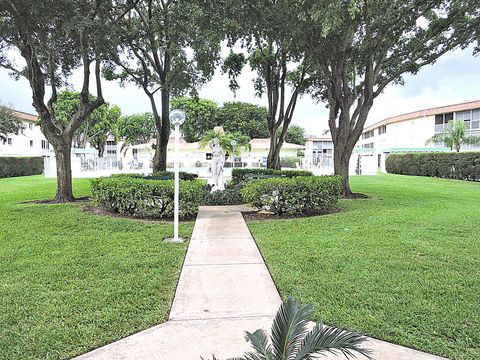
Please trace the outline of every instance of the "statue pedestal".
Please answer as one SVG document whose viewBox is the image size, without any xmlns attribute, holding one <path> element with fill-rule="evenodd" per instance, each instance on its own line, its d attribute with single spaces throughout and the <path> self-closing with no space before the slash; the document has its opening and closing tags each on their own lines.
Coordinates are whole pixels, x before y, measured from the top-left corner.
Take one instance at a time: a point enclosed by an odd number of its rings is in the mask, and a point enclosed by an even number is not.
<svg viewBox="0 0 480 360">
<path fill-rule="evenodd" d="M 219 186 L 215 186 L 215 185 L 211 188 L 210 192 L 212 193 L 216 191 L 224 191 L 225 189 L 225 188 L 224 184 L 220 184 Z"/>
</svg>

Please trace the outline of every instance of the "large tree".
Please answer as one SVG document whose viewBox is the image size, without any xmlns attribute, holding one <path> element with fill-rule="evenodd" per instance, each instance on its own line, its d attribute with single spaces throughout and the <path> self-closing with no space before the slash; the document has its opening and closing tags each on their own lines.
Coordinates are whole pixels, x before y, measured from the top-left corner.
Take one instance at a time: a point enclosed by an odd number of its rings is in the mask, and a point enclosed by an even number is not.
<svg viewBox="0 0 480 360">
<path fill-rule="evenodd" d="M 244 63 L 248 63 L 257 76 L 254 82 L 255 91 L 258 96 L 266 95 L 267 101 L 267 114 L 266 118 L 270 141 L 270 147 L 267 159 L 267 167 L 273 169 L 280 169 L 280 151 L 283 144 L 294 113 L 298 98 L 308 88 L 311 79 L 308 74 L 308 66 L 303 45 L 298 41 L 297 22 L 298 2 L 289 0 L 260 0 L 256 1 L 235 1 L 232 5 L 232 17 L 238 26 L 232 30 L 231 37 L 234 41 L 237 37 L 247 54 L 246 58 L 242 53 L 232 53 L 223 64 L 223 70 L 232 78 L 231 88 L 235 89 L 238 85 L 235 81 Z"/>
<path fill-rule="evenodd" d="M 0 105 L 0 141 L 7 141 L 8 134 L 13 134 L 18 135 L 21 130 L 25 128 L 21 121 L 15 113 L 15 112 L 6 106 Z"/>
<path fill-rule="evenodd" d="M 101 63 L 107 51 L 108 39 L 105 35 L 110 25 L 106 14 L 112 9 L 112 2 L 107 0 L 49 0 L 39 1 L 5 0 L 0 2 L 0 66 L 8 69 L 17 77 L 23 76 L 28 80 L 32 90 L 33 105 L 39 114 L 40 126 L 44 135 L 54 148 L 57 168 L 57 187 L 55 201 L 60 202 L 73 201 L 71 165 L 71 144 L 76 131 L 92 112 L 104 103 L 101 82 Z M 82 72 L 82 86 L 79 98 L 80 107 L 65 125 L 58 121 L 55 112 L 58 88 L 66 84 L 71 72 L 80 68 Z M 92 64 L 93 66 L 96 91 L 96 95 L 93 99 L 89 96 L 90 90 Z M 19 65 L 14 62 L 18 53 L 21 57 L 24 65 Z M 49 100 L 45 99 L 47 92 L 49 86 Z"/>
<path fill-rule="evenodd" d="M 285 139 L 287 142 L 299 145 L 305 145 L 306 140 L 305 137 L 305 130 L 303 127 L 296 125 L 291 125 L 288 130 Z"/>
<path fill-rule="evenodd" d="M 474 1 L 416 0 L 400 0 L 390 1 L 378 0 L 360 1 L 300 0 L 301 6 L 298 15 L 298 25 L 305 34 L 304 46 L 308 50 L 317 80 L 314 92 L 317 97 L 327 103 L 329 110 L 329 126 L 334 145 L 334 173 L 343 177 L 343 193 L 346 197 L 351 195 L 348 172 L 351 154 L 362 132 L 375 98 L 379 96 L 388 84 L 401 84 L 403 75 L 408 73 L 415 74 L 421 67 L 434 62 L 441 56 L 452 49 L 467 43 L 471 37 L 463 26 Z"/>
<path fill-rule="evenodd" d="M 106 74 L 108 79 L 118 79 L 122 82 L 129 81 L 142 88 L 149 100 L 155 120 L 157 132 L 156 150 L 153 162 L 154 171 L 166 170 L 167 145 L 170 133 L 169 113 L 171 96 L 181 95 L 190 90 L 194 92 L 197 87 L 211 78 L 219 58 L 220 42 L 224 37 L 222 10 L 222 1 L 196 0 L 131 0 L 127 2 L 132 8 L 116 28 L 119 41 L 119 56 L 115 58 Z M 160 107 L 158 103 L 156 93 L 160 93 Z"/>
<path fill-rule="evenodd" d="M 152 113 L 146 113 L 129 115 L 120 117 L 116 125 L 116 133 L 119 139 L 123 141 L 125 146 L 148 143 L 151 139 L 155 137 L 156 132 L 155 119 Z"/>
<path fill-rule="evenodd" d="M 184 139 L 188 142 L 194 142 L 199 141 L 206 132 L 213 129 L 216 124 L 216 118 L 218 110 L 218 105 L 213 100 L 203 99 L 196 97 L 187 97 L 183 96 L 172 99 L 171 103 L 171 107 L 185 111 L 186 117 L 185 123 L 182 125 L 181 129 Z"/>
<path fill-rule="evenodd" d="M 89 144 L 98 150 L 98 156 L 103 157 L 106 143 L 108 136 L 115 135 L 116 124 L 121 115 L 121 111 L 119 107 L 115 105 L 110 106 L 108 103 L 105 103 L 91 113 L 86 120 L 80 126 L 75 133 L 73 139 L 73 146 L 77 148 L 85 148 Z M 57 100 L 54 107 L 57 121 L 62 125 L 66 125 L 79 110 L 80 106 L 80 93 L 72 91 L 60 91 L 57 96 Z M 90 96 L 92 100 L 95 98 Z"/>
<path fill-rule="evenodd" d="M 223 127 L 226 132 L 235 132 L 237 131 L 251 138 L 268 138 L 269 134 L 266 121 L 267 115 L 267 110 L 265 107 L 245 102 L 234 101 L 224 103 L 217 113 L 216 125 Z"/>
</svg>

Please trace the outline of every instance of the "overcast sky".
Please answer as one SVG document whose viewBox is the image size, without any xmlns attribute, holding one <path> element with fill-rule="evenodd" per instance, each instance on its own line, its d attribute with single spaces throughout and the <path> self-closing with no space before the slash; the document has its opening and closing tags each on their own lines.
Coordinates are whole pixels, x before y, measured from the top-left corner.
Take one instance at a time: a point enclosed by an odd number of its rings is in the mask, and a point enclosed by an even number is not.
<svg viewBox="0 0 480 360">
<path fill-rule="evenodd" d="M 473 57 L 472 48 L 448 53 L 435 64 L 424 67 L 416 76 L 405 76 L 405 86 L 389 86 L 375 101 L 367 122 L 369 124 L 379 121 L 387 117 L 432 107 L 480 99 L 480 57 Z M 239 79 L 240 89 L 235 96 L 229 90 L 227 76 L 217 72 L 211 82 L 205 85 L 200 92 L 200 97 L 212 99 L 220 105 L 224 102 L 236 100 L 266 105 L 266 99 L 254 97 L 253 82 L 254 74 L 246 68 Z M 106 101 L 120 106 L 123 114 L 129 114 L 151 110 L 146 97 L 141 90 L 132 85 L 121 88 L 116 82 L 103 81 L 104 95 Z M 31 91 L 27 81 L 23 79 L 16 81 L 8 76 L 8 71 L 0 68 L 0 103 L 10 105 L 20 111 L 36 113 L 31 104 Z M 324 105 L 305 96 L 299 100 L 294 116 L 293 123 L 303 126 L 308 134 L 320 135 L 322 130 L 328 128 L 327 121 L 328 113 Z M 79 73 L 74 75 L 71 82 L 78 91 L 81 85 Z"/>
</svg>

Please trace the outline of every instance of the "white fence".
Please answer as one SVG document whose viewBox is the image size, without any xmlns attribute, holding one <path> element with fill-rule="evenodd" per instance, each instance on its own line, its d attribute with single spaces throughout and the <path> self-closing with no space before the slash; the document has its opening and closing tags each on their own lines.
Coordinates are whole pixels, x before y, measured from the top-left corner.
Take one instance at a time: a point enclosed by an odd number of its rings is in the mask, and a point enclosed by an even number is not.
<svg viewBox="0 0 480 360">
<path fill-rule="evenodd" d="M 91 158 L 83 159 L 72 155 L 72 177 L 77 178 L 92 178 L 109 176 L 113 174 L 124 173 L 139 173 L 148 174 L 152 172 L 150 164 L 146 164 L 135 162 L 127 164 L 123 164 L 122 161 L 106 157 L 102 158 Z M 44 157 L 44 172 L 46 177 L 56 177 L 56 163 L 54 157 Z"/>
</svg>

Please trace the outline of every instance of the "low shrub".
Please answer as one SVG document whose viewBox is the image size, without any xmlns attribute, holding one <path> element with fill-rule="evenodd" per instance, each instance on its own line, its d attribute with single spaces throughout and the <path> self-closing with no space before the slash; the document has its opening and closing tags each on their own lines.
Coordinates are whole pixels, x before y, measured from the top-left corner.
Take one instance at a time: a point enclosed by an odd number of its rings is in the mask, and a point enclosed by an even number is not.
<svg viewBox="0 0 480 360">
<path fill-rule="evenodd" d="M 143 218 L 162 219 L 173 218 L 174 206 L 174 182 L 171 180 L 149 180 L 127 176 L 113 176 L 106 178 L 92 179 L 92 198 L 96 204 L 106 209 L 120 214 Z M 194 181 L 180 181 L 180 218 L 185 219 L 189 219 L 194 217 L 198 213 L 198 209 L 203 199 L 204 191 L 202 182 Z"/>
<path fill-rule="evenodd" d="M 237 184 L 244 182 L 246 178 L 246 175 L 250 174 L 261 175 L 270 175 L 281 178 L 289 178 L 303 176 L 301 177 L 310 176 L 314 176 L 310 171 L 300 170 L 275 170 L 260 168 L 236 168 L 232 170 L 232 183 Z"/>
<path fill-rule="evenodd" d="M 480 181 L 480 152 L 466 152 L 462 153 L 421 153 L 393 154 L 389 155 L 386 160 L 386 169 L 388 173 L 408 175 L 438 177 L 442 178 L 466 180 L 473 181 Z"/>
<path fill-rule="evenodd" d="M 280 166 L 283 168 L 296 168 L 298 162 L 299 164 L 301 160 L 299 157 L 286 157 L 280 159 Z"/>
<path fill-rule="evenodd" d="M 42 157 L 0 157 L 0 178 L 15 177 L 22 176 L 37 175 L 42 174 L 44 167 L 44 162 Z"/>
<path fill-rule="evenodd" d="M 174 179 L 174 173 L 169 171 L 163 171 L 159 172 L 156 172 L 151 175 L 145 177 L 145 179 L 152 180 L 170 180 Z M 190 181 L 195 180 L 199 177 L 197 176 L 199 175 L 186 172 L 180 172 L 179 174 L 180 180 Z"/>
<path fill-rule="evenodd" d="M 238 205 L 244 203 L 243 198 L 241 192 L 242 186 L 238 184 L 227 184 L 224 191 L 217 191 L 211 192 L 211 185 L 205 185 L 205 194 L 204 198 L 203 205 Z"/>
<path fill-rule="evenodd" d="M 337 176 L 307 176 L 305 177 L 279 178 L 265 179 L 246 183 L 242 190 L 242 194 L 245 202 L 251 204 L 257 208 L 271 212 L 277 215 L 296 215 L 320 213 L 335 207 L 341 194 L 341 177 Z"/>
</svg>

